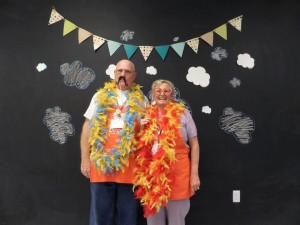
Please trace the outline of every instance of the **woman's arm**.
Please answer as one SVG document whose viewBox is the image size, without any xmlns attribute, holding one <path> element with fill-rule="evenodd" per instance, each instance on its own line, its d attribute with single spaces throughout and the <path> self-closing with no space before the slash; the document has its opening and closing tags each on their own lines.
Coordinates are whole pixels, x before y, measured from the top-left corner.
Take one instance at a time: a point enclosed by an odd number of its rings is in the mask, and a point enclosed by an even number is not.
<svg viewBox="0 0 300 225">
<path fill-rule="evenodd" d="M 190 182 L 192 193 L 196 192 L 195 191 L 199 190 L 200 186 L 200 180 L 198 172 L 199 167 L 200 149 L 200 148 L 197 135 L 193 137 L 189 138 L 189 143 L 191 151 L 191 173 Z"/>
</svg>

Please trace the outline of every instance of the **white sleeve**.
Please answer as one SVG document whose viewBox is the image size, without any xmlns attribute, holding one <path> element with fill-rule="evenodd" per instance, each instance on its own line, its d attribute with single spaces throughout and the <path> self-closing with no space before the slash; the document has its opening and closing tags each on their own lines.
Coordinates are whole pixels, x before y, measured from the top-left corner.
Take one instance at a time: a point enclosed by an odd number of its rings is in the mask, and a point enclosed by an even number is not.
<svg viewBox="0 0 300 225">
<path fill-rule="evenodd" d="M 84 117 L 85 117 L 90 120 L 91 120 L 96 110 L 96 97 L 97 93 L 95 94 L 93 95 L 95 96 L 93 96 L 89 106 L 84 115 Z"/>
</svg>

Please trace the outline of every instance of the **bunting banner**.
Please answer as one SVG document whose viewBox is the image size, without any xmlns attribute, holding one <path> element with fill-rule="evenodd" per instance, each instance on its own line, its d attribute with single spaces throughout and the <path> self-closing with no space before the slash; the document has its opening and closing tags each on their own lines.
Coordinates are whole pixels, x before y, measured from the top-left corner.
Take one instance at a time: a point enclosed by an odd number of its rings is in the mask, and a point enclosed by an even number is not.
<svg viewBox="0 0 300 225">
<path fill-rule="evenodd" d="M 189 46 L 197 55 L 199 47 L 200 40 L 213 47 L 214 43 L 214 34 L 216 34 L 225 40 L 228 40 L 227 24 L 229 24 L 236 29 L 241 32 L 242 28 L 242 21 L 243 15 L 237 17 L 232 19 L 218 27 L 198 37 L 192 38 L 188 40 L 182 42 L 165 45 L 161 45 L 155 46 L 147 45 L 139 46 L 126 44 L 111 40 L 105 38 L 98 35 L 94 34 L 87 30 L 78 26 L 65 18 L 55 10 L 53 6 L 48 24 L 51 25 L 60 21 L 64 21 L 63 32 L 63 36 L 67 35 L 76 29 L 78 29 L 78 43 L 80 44 L 84 41 L 91 37 L 92 37 L 93 41 L 93 48 L 95 52 L 98 49 L 105 43 L 107 43 L 108 49 L 111 57 L 122 45 L 129 60 L 139 48 L 145 61 L 147 61 L 154 48 L 163 61 L 164 61 L 168 53 L 170 47 L 182 58 L 185 47 L 185 45 Z"/>
</svg>

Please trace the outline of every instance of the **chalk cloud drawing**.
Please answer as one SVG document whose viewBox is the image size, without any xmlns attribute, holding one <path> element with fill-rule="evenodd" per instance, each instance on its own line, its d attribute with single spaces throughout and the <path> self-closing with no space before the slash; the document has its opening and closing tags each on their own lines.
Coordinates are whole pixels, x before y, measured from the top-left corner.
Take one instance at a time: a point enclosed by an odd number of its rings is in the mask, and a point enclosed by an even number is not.
<svg viewBox="0 0 300 225">
<path fill-rule="evenodd" d="M 39 63 L 36 67 L 36 70 L 37 68 L 38 72 L 42 72 L 43 71 L 47 68 L 47 65 L 44 63 Z"/>
<path fill-rule="evenodd" d="M 43 123 L 47 126 L 50 131 L 49 135 L 52 140 L 59 143 L 60 144 L 65 144 L 67 140 L 67 136 L 71 136 L 75 134 L 75 130 L 73 126 L 70 122 L 71 121 L 71 117 L 68 113 L 64 112 L 61 111 L 60 107 L 57 106 L 52 109 L 53 108 L 49 108 L 46 110 L 46 114 L 43 120 Z"/>
<path fill-rule="evenodd" d="M 254 121 L 251 117 L 247 116 L 242 112 L 236 111 L 233 109 L 229 107 L 228 107 L 223 110 L 223 115 L 220 117 L 219 122 L 220 128 L 224 131 L 229 134 L 233 134 L 233 135 L 239 143 L 244 144 L 248 144 L 250 143 L 252 139 L 252 135 L 250 135 L 254 132 L 255 128 L 255 124 Z"/>
<path fill-rule="evenodd" d="M 75 61 L 70 65 L 69 63 L 65 63 L 60 66 L 60 72 L 64 77 L 64 83 L 68 86 L 75 86 L 79 89 L 86 89 L 89 85 L 95 78 L 95 74 L 93 70 L 89 68 L 84 67 L 83 69 L 82 67 L 82 63 L 79 61 Z"/>
<path fill-rule="evenodd" d="M 234 77 L 231 81 L 230 79 L 230 82 L 229 82 L 233 88 L 235 88 L 241 85 L 241 80 L 238 79 Z"/>
<path fill-rule="evenodd" d="M 120 36 L 120 39 L 127 42 L 128 40 L 132 40 L 135 33 L 134 31 L 126 30 L 124 30 Z"/>
<path fill-rule="evenodd" d="M 173 40 L 175 42 L 179 41 L 179 37 L 174 37 Z"/>
<path fill-rule="evenodd" d="M 212 53 L 211 51 L 211 58 L 214 60 L 221 61 L 223 59 L 227 58 L 228 56 L 227 50 L 225 49 L 220 48 L 222 47 L 216 47 Z"/>
<path fill-rule="evenodd" d="M 111 79 L 115 79 L 115 74 L 114 73 L 116 66 L 117 65 L 111 64 L 110 64 L 108 68 L 106 69 L 106 73 L 109 77 L 110 76 Z"/>
<path fill-rule="evenodd" d="M 185 106 L 190 112 L 192 115 L 192 110 L 189 104 L 185 100 L 180 98 L 180 92 L 178 88 L 174 87 L 175 90 L 172 97 L 173 99 L 183 103 Z M 155 100 L 154 102 L 152 95 L 152 91 L 150 90 L 147 94 L 148 99 L 150 100 L 151 104 L 155 104 Z"/>
<path fill-rule="evenodd" d="M 195 85 L 200 85 L 202 87 L 207 87 L 209 85 L 210 81 L 210 76 L 203 67 L 199 66 L 197 67 L 190 67 L 188 71 L 188 75 L 187 73 L 186 78 L 189 82 L 191 82 Z"/>
<path fill-rule="evenodd" d="M 211 114 L 211 110 L 212 111 L 210 107 L 208 106 L 203 106 L 202 108 L 202 112 L 207 114 Z"/>
<path fill-rule="evenodd" d="M 157 74 L 157 70 L 154 66 L 150 66 L 146 68 L 146 73 L 150 75 L 156 75 Z"/>
<path fill-rule="evenodd" d="M 238 65 L 244 67 L 242 68 L 247 68 L 252 69 L 254 66 L 254 62 L 255 60 L 247 53 L 243 54 L 239 54 L 238 56 L 237 63 Z"/>
</svg>

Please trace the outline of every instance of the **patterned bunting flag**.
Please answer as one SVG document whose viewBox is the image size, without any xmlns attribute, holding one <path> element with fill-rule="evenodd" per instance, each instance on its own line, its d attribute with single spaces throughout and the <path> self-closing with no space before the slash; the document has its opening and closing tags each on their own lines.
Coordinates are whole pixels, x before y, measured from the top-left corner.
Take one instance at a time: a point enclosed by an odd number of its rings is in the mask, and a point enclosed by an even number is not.
<svg viewBox="0 0 300 225">
<path fill-rule="evenodd" d="M 185 42 L 179 42 L 181 43 L 172 44 L 171 46 L 180 57 L 182 57 L 185 45 Z"/>
<path fill-rule="evenodd" d="M 214 30 L 214 32 L 226 40 L 227 40 L 227 26 L 228 25 L 224 24 L 220 26 Z"/>
<path fill-rule="evenodd" d="M 78 40 L 79 44 L 81 43 L 92 35 L 90 32 L 81 28 L 79 28 L 78 31 Z"/>
<path fill-rule="evenodd" d="M 78 40 L 79 44 L 86 40 L 91 36 L 93 36 L 93 47 L 95 52 L 99 48 L 107 41 L 110 57 L 114 54 L 121 45 L 123 45 L 128 59 L 130 59 L 139 47 L 145 61 L 147 61 L 154 47 L 160 56 L 164 61 L 168 53 L 170 45 L 176 53 L 181 57 L 182 57 L 186 43 L 197 55 L 199 47 L 199 39 L 201 39 L 211 46 L 213 46 L 214 42 L 214 33 L 218 34 L 221 37 L 227 41 L 227 25 L 228 23 L 238 30 L 241 31 L 242 27 L 242 19 L 243 15 L 230 20 L 227 23 L 220 26 L 209 32 L 198 37 L 194 38 L 178 43 L 168 45 L 152 46 L 139 46 L 124 44 L 110 40 L 104 38 L 93 34 L 85 29 L 79 27 L 73 23 L 66 19 L 56 11 L 53 6 L 48 24 L 50 25 L 59 21 L 64 20 L 63 35 L 64 36 L 68 34 L 77 28 L 78 28 Z"/>
<path fill-rule="evenodd" d="M 64 21 L 63 36 L 64 36 L 66 35 L 72 31 L 77 28 L 77 26 L 71 22 L 66 19 Z"/>
<path fill-rule="evenodd" d="M 201 36 L 199 37 L 206 42 L 211 46 L 213 46 L 213 32 L 209 32 Z"/>
<path fill-rule="evenodd" d="M 126 54 L 128 59 L 130 59 L 137 49 L 137 46 L 125 44 L 124 47 Z"/>
<path fill-rule="evenodd" d="M 93 44 L 94 50 L 97 50 L 100 46 L 101 48 L 102 44 L 107 40 L 103 38 L 95 35 L 93 35 Z"/>
<path fill-rule="evenodd" d="M 145 61 L 147 61 L 147 60 L 153 49 L 153 46 L 139 46 L 139 48 L 143 56 Z"/>
<path fill-rule="evenodd" d="M 50 25 L 64 19 L 64 17 L 62 16 L 53 8 L 51 12 L 50 18 L 48 24 L 49 25 Z"/>
<path fill-rule="evenodd" d="M 238 17 L 228 21 L 233 27 L 240 31 L 241 31 L 242 19 L 243 16 L 242 15 Z"/>
<path fill-rule="evenodd" d="M 193 49 L 193 50 L 197 55 L 199 43 L 199 39 L 197 38 L 193 38 L 195 39 L 191 39 L 185 42 Z"/>
<path fill-rule="evenodd" d="M 169 45 L 164 45 L 162 46 L 155 46 L 155 48 L 158 53 L 163 60 L 164 60 L 167 54 L 169 47 Z"/>
<path fill-rule="evenodd" d="M 108 40 L 107 40 L 109 52 L 111 57 L 115 52 L 121 45 L 122 44 L 114 41 Z"/>
</svg>

